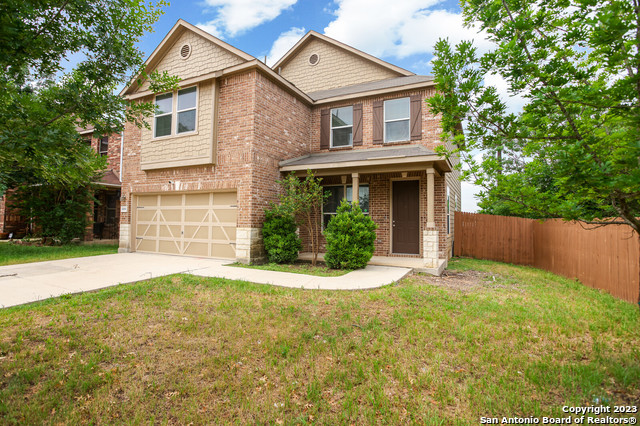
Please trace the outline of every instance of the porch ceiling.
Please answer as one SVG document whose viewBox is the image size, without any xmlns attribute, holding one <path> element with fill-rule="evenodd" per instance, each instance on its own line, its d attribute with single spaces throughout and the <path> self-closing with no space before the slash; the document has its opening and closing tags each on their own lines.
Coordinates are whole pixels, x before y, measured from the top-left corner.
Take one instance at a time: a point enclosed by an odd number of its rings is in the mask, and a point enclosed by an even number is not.
<svg viewBox="0 0 640 426">
<path fill-rule="evenodd" d="M 365 173 L 398 172 L 420 170 L 424 170 L 429 167 L 433 167 L 440 173 L 451 172 L 451 165 L 447 159 L 421 145 L 410 145 L 410 146 L 363 149 L 310 154 L 305 156 L 280 162 L 280 172 L 294 172 L 303 173 L 310 169 L 320 175 L 333 175 L 356 172 Z"/>
</svg>

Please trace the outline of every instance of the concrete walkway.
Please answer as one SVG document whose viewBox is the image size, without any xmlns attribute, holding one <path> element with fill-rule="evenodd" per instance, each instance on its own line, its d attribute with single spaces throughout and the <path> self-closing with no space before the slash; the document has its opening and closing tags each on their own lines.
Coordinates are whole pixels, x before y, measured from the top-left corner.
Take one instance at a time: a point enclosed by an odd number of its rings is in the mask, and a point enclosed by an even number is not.
<svg viewBox="0 0 640 426">
<path fill-rule="evenodd" d="M 226 260 L 139 253 L 123 253 L 16 265 L 0 266 L 0 307 L 8 307 L 41 300 L 66 294 L 84 292 L 176 273 L 187 273 L 207 277 L 216 277 L 296 288 L 330 290 L 350 290 L 369 289 L 383 286 L 399 280 L 409 273 L 412 269 L 382 266 L 368 266 L 364 269 L 351 272 L 339 277 L 320 277 L 298 274 L 225 266 L 233 261 Z"/>
</svg>

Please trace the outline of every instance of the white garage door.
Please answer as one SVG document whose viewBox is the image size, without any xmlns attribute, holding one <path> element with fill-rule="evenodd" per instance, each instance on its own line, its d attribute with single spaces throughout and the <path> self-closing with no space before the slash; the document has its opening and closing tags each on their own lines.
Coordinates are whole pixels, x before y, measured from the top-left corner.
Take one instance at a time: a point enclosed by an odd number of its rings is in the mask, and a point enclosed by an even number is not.
<svg viewBox="0 0 640 426">
<path fill-rule="evenodd" d="M 226 258 L 235 259 L 235 248 L 237 213 L 237 200 L 236 193 L 197 193 L 142 195 L 136 196 L 135 207 L 136 218 L 135 225 L 135 251 Z"/>
</svg>

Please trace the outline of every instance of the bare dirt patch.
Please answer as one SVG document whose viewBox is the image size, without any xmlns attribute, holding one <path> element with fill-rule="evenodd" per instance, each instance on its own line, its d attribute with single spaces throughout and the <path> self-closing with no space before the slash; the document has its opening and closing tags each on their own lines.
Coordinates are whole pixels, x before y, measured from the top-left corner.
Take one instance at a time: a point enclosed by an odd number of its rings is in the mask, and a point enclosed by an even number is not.
<svg viewBox="0 0 640 426">
<path fill-rule="evenodd" d="M 432 285 L 443 288 L 447 290 L 465 292 L 471 292 L 478 291 L 484 288 L 491 287 L 505 287 L 503 283 L 505 279 L 500 275 L 484 272 L 472 270 L 463 270 L 459 271 L 453 270 L 445 270 L 442 276 L 438 277 L 424 274 L 413 274 L 412 278 L 418 282 Z"/>
</svg>

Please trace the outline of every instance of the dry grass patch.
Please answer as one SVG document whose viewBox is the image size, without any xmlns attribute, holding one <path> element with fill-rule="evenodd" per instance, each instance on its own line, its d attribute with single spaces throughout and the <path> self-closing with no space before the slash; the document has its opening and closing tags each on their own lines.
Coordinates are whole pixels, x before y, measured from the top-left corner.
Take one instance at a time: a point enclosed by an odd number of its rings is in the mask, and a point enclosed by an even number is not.
<svg viewBox="0 0 640 426">
<path fill-rule="evenodd" d="M 639 334 L 640 320 L 636 307 L 578 284 L 541 271 L 488 262 L 461 260 L 451 265 L 457 272 L 442 278 L 413 275 L 395 285 L 372 291 L 336 292 L 287 289 L 226 280 L 179 275 L 0 311 L 0 418 L 3 423 L 164 423 L 171 424 L 236 423 L 303 424 L 310 423 L 374 423 L 477 424 L 479 416 L 526 415 L 562 415 L 561 405 L 586 405 L 601 397 L 612 403 L 637 403 L 640 398 Z"/>
</svg>

